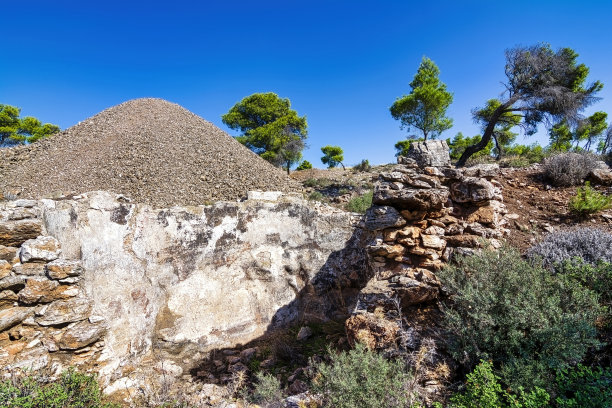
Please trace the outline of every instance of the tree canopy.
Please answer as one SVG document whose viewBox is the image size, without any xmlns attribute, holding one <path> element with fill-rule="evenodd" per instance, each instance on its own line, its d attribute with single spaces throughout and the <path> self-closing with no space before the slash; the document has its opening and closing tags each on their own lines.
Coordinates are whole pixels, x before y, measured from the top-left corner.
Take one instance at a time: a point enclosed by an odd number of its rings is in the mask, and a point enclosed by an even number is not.
<svg viewBox="0 0 612 408">
<path fill-rule="evenodd" d="M 534 46 L 513 48 L 506 51 L 506 62 L 505 71 L 507 80 L 505 84 L 506 92 L 495 108 L 483 118 L 484 132 L 480 142 L 467 147 L 456 165 L 463 166 L 471 155 L 481 150 L 488 144 L 499 125 L 509 115 L 520 115 L 520 124 L 527 135 L 535 134 L 540 123 L 551 125 L 564 120 L 571 125 L 577 125 L 581 120 L 580 112 L 596 100 L 595 94 L 602 89 L 603 84 L 598 81 L 586 85 L 589 69 L 583 64 L 577 64 L 578 53 L 568 47 L 553 51 L 548 44 L 539 44 Z M 479 113 L 482 109 L 474 111 L 475 120 L 479 120 Z"/>
<path fill-rule="evenodd" d="M 28 117 L 20 118 L 20 109 L 10 105 L 0 104 L 0 147 L 32 143 L 42 138 L 61 131 L 58 126 L 47 123 L 43 124 L 37 119 L 33 117 Z"/>
<path fill-rule="evenodd" d="M 454 96 L 446 90 L 446 85 L 439 80 L 439 69 L 431 59 L 424 56 L 415 76 L 410 84 L 411 92 L 397 99 L 390 108 L 393 119 L 400 120 L 402 128 L 421 130 L 423 139 L 427 140 L 428 136 L 435 138 L 442 132 L 452 127 L 452 119 L 445 116 L 447 109 L 452 102 Z"/>
<path fill-rule="evenodd" d="M 322 163 L 328 165 L 328 168 L 334 168 L 340 165 L 345 169 L 343 162 L 344 161 L 342 148 L 338 146 L 333 146 L 327 145 L 327 146 L 320 148 L 324 155 L 321 159 Z"/>
<path fill-rule="evenodd" d="M 289 172 L 292 165 L 299 162 L 302 157 L 301 153 L 305 146 L 305 140 L 307 136 L 307 122 L 305 116 L 300 117 L 295 110 L 291 109 L 291 104 L 288 98 L 280 98 L 276 93 L 256 93 L 246 97 L 232 107 L 221 119 L 230 129 L 242 131 L 242 135 L 235 138 L 241 143 L 271 163 L 284 168 Z"/>
</svg>

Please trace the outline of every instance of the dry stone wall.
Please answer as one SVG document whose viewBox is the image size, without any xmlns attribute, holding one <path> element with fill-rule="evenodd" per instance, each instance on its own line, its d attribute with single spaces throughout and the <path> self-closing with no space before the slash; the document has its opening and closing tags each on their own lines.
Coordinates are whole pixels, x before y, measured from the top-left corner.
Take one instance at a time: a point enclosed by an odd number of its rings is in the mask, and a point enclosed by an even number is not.
<svg viewBox="0 0 612 408">
<path fill-rule="evenodd" d="M 215 205 L 158 209 L 132 203 L 124 197 L 104 192 L 93 192 L 63 200 L 13 201 L 0 205 L 0 364 L 6 368 L 52 368 L 56 373 L 71 365 L 96 371 L 108 393 L 129 393 L 159 379 L 162 372 L 175 377 L 187 376 L 211 350 L 238 346 L 263 335 L 270 330 L 299 321 L 328 319 L 348 312 L 347 308 L 370 277 L 365 248 L 370 233 L 359 227 L 360 216 L 278 193 L 252 193 L 245 202 L 220 202 Z"/>
<path fill-rule="evenodd" d="M 400 157 L 392 171 L 381 173 L 373 194 L 373 205 L 366 214 L 365 227 L 374 234 L 367 248 L 375 275 L 361 291 L 354 313 L 346 322 L 347 335 L 350 342 L 360 341 L 375 349 L 391 349 L 418 350 L 427 336 L 438 336 L 432 329 L 440 320 L 436 302 L 443 293 L 443 286 L 435 274 L 456 254 L 470 254 L 484 247 L 500 248 L 502 238 L 510 232 L 506 227 L 508 220 L 503 216 L 508 212 L 503 202 L 501 184 L 495 180 L 500 168 L 494 164 L 479 165 L 463 169 L 452 168 L 445 141 L 429 141 L 413 144 L 407 157 Z M 425 374 L 427 389 L 433 396 L 448 378 L 440 378 L 439 372 L 450 374 L 449 366 L 453 363 L 442 353 L 436 354 L 436 342 L 431 340 L 427 353 L 432 356 L 429 373 Z M 444 340 L 438 337 L 438 344 Z"/>
</svg>

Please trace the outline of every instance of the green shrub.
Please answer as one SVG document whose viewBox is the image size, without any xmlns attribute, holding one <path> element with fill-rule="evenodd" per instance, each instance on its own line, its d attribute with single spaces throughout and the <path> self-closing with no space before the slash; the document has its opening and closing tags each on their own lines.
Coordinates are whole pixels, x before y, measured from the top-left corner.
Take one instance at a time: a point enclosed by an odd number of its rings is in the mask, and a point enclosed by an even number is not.
<svg viewBox="0 0 612 408">
<path fill-rule="evenodd" d="M 314 179 L 316 178 L 310 178 L 303 182 L 303 185 L 307 187 L 325 188 L 333 184 L 332 181 L 326 178 Z"/>
<path fill-rule="evenodd" d="M 576 368 L 571 370 L 566 369 L 558 371 L 556 380 L 557 384 L 557 392 L 556 405 L 560 408 L 608 408 L 612 407 L 612 370 L 609 368 L 604 369 L 600 367 L 591 368 L 580 365 Z"/>
<path fill-rule="evenodd" d="M 309 161 L 305 160 L 303 161 L 302 161 L 296 169 L 296 171 L 306 170 L 308 169 L 312 169 L 312 165 Z"/>
<path fill-rule="evenodd" d="M 550 396 L 545 390 L 537 387 L 529 393 L 524 392 L 521 387 L 516 394 L 510 393 L 502 388 L 499 377 L 493 371 L 493 367 L 490 362 L 482 361 L 475 368 L 473 372 L 467 375 L 467 380 L 466 389 L 462 394 L 454 395 L 451 399 L 451 408 L 472 408 L 476 407 L 481 408 L 531 408 L 544 407 L 548 406 Z"/>
<path fill-rule="evenodd" d="M 353 170 L 357 172 L 367 172 L 371 171 L 372 167 L 367 159 L 363 159 L 360 163 L 354 166 L 353 165 Z"/>
<path fill-rule="evenodd" d="M 37 377 L 30 375 L 22 377 L 15 375 L 10 380 L 0 381 L 0 407 L 7 408 L 114 408 L 118 405 L 102 402 L 100 389 L 95 376 L 81 373 L 71 368 L 61 374 L 60 378 L 54 382 L 48 382 L 43 376 Z"/>
<path fill-rule="evenodd" d="M 444 310 L 446 326 L 452 334 L 449 350 L 455 359 L 471 368 L 481 359 L 492 360 L 499 369 L 499 374 L 506 384 L 516 390 L 520 385 L 526 389 L 548 386 L 556 370 L 580 363 L 589 347 L 598 346 L 594 323 L 601 311 L 596 294 L 560 273 L 555 275 L 541 266 L 522 259 L 518 251 L 506 247 L 497 252 L 487 251 L 471 256 L 457 258 L 457 263 L 440 271 L 440 277 L 452 295 Z"/>
<path fill-rule="evenodd" d="M 587 180 L 584 187 L 578 189 L 575 196 L 570 199 L 569 206 L 571 212 L 579 216 L 584 216 L 596 213 L 600 211 L 612 207 L 612 196 L 607 196 L 591 188 L 590 184 Z"/>
<path fill-rule="evenodd" d="M 282 399 L 283 395 L 280 382 L 277 378 L 270 374 L 259 372 L 255 375 L 256 381 L 251 397 L 252 402 L 268 404 Z"/>
<path fill-rule="evenodd" d="M 331 363 L 314 364 L 317 374 L 312 383 L 314 392 L 322 394 L 325 401 L 325 406 L 337 408 L 380 408 L 407 407 L 409 396 L 406 391 L 406 385 L 410 377 L 404 370 L 404 365 L 402 361 L 389 361 L 377 353 L 366 349 L 363 345 L 357 344 L 355 349 L 345 352 L 337 353 L 330 350 Z"/>
<path fill-rule="evenodd" d="M 370 208 L 372 204 L 373 192 L 369 191 L 363 195 L 352 199 L 347 203 L 346 208 L 348 211 L 360 213 L 365 214 L 368 208 Z"/>
</svg>

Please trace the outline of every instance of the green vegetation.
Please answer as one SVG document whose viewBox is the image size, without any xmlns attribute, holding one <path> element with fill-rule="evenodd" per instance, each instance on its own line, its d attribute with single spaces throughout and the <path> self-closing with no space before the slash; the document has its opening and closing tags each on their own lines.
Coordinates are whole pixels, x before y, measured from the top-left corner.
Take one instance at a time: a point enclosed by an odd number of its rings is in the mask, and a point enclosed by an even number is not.
<svg viewBox="0 0 612 408">
<path fill-rule="evenodd" d="M 446 85 L 439 80 L 440 70 L 431 59 L 424 57 L 410 85 L 411 92 L 397 99 L 390 108 L 391 115 L 395 120 L 400 120 L 402 128 L 419 130 L 423 136 L 426 141 L 428 137 L 435 138 L 444 131 L 452 127 L 452 119 L 445 116 L 446 111 L 452 102 L 454 96 L 446 90 Z"/>
<path fill-rule="evenodd" d="M 251 394 L 249 399 L 253 402 L 261 404 L 261 403 L 266 404 L 280 400 L 283 396 L 283 394 L 280 381 L 277 378 L 270 374 L 259 372 L 255 374 L 256 381 L 253 392 Z"/>
<path fill-rule="evenodd" d="M 608 368 L 604 369 L 600 367 L 590 368 L 579 364 L 574 370 L 563 369 L 558 372 L 556 379 L 557 390 L 556 406 L 560 408 L 607 408 L 612 407 L 612 369 Z"/>
<path fill-rule="evenodd" d="M 548 44 L 539 44 L 531 47 L 518 47 L 506 51 L 506 97 L 497 103 L 494 109 L 483 108 L 487 115 L 482 115 L 483 109 L 475 111 L 475 119 L 483 124 L 484 131 L 481 141 L 466 148 L 457 164 L 462 167 L 472 155 L 486 147 L 495 133 L 507 121 L 508 115 L 520 115 L 520 123 L 528 135 L 535 133 L 539 124 L 546 120 L 557 122 L 559 118 L 564 118 L 570 123 L 579 122 L 578 114 L 592 102 L 595 95 L 604 85 L 599 81 L 586 85 L 589 69 L 583 64 L 577 64 L 578 53 L 569 48 L 562 48 L 554 52 Z"/>
<path fill-rule="evenodd" d="M 343 154 L 343 150 L 338 146 L 334 146 L 328 145 L 320 149 L 324 155 L 321 159 L 322 163 L 328 166 L 328 168 L 335 168 L 340 164 L 344 170 L 345 168 L 343 163 L 344 159 Z"/>
<path fill-rule="evenodd" d="M 507 390 L 503 390 L 500 381 L 500 377 L 494 373 L 492 362 L 482 361 L 475 367 L 473 372 L 467 375 L 467 379 L 466 390 L 462 393 L 455 395 L 451 398 L 450 408 L 472 408 L 476 407 L 481 408 L 530 408 L 547 407 L 551 396 L 543 389 L 537 387 L 529 393 L 525 393 L 520 387 L 517 394 L 512 393 Z"/>
<path fill-rule="evenodd" d="M 58 126 L 48 123 L 43 124 L 37 119 L 33 117 L 29 117 L 19 118 L 20 113 L 20 109 L 9 105 L 0 104 L 0 147 L 21 144 L 29 144 L 60 131 Z"/>
<path fill-rule="evenodd" d="M 301 153 L 305 146 L 305 140 L 307 136 L 307 126 L 306 117 L 300 117 L 295 110 L 291 109 L 289 98 L 281 98 L 273 93 L 257 93 L 244 98 L 230 109 L 228 113 L 222 116 L 222 122 L 232 129 L 240 130 L 243 134 L 235 139 L 274 165 L 285 168 L 288 173 L 292 165 L 299 162 L 302 157 Z"/>
<path fill-rule="evenodd" d="M 406 392 L 405 386 L 411 377 L 405 370 L 403 360 L 388 360 L 375 352 L 367 350 L 363 345 L 357 344 L 355 348 L 347 352 L 339 353 L 329 350 L 329 363 L 323 362 L 315 365 L 316 375 L 313 381 L 314 391 L 323 395 L 325 400 L 325 406 L 339 408 L 352 408 L 356 407 L 369 408 L 390 408 L 394 407 L 403 408 L 407 406 L 410 396 Z"/>
<path fill-rule="evenodd" d="M 393 146 L 396 150 L 396 154 L 395 155 L 396 157 L 403 156 L 407 156 L 408 151 L 412 143 L 424 141 L 426 139 L 420 138 L 413 138 L 405 140 L 399 141 Z"/>
<path fill-rule="evenodd" d="M 10 379 L 0 382 L 0 406 L 7 408 L 118 408 L 117 404 L 103 403 L 99 386 L 94 376 L 80 373 L 71 368 L 61 374 L 60 378 L 54 382 L 50 382 L 43 376 L 28 375 L 21 377 L 14 375 Z"/>
<path fill-rule="evenodd" d="M 364 214 L 367 210 L 372 205 L 373 191 L 370 191 L 361 196 L 352 198 L 347 204 L 346 207 L 347 211 L 355 212 Z"/>
<path fill-rule="evenodd" d="M 464 152 L 466 148 L 470 145 L 480 142 L 482 136 L 478 135 L 471 137 L 464 137 L 462 133 L 458 132 L 452 140 L 449 137 L 446 141 L 449 147 L 449 152 L 451 159 L 458 160 Z M 487 146 L 480 151 L 473 155 L 472 157 L 476 158 L 481 157 L 487 157 L 491 156 L 491 153 L 494 146 L 492 141 L 490 141 Z"/>
<path fill-rule="evenodd" d="M 353 165 L 353 170 L 357 172 L 367 172 L 371 171 L 372 167 L 367 159 L 363 159 L 361 162 L 354 166 Z"/>
<path fill-rule="evenodd" d="M 609 208 L 612 206 L 612 196 L 607 196 L 590 187 L 590 182 L 587 181 L 582 188 L 578 188 L 575 196 L 570 199 L 569 204 L 569 208 L 571 212 L 581 217 L 587 216 Z"/>
<path fill-rule="evenodd" d="M 310 169 L 312 169 L 312 165 L 309 161 L 305 160 L 301 162 L 296 169 L 298 171 Z"/>
<path fill-rule="evenodd" d="M 562 274 L 554 274 L 538 265 L 522 259 L 515 249 L 503 248 L 499 252 L 486 251 L 470 257 L 459 257 L 455 265 L 449 266 L 440 272 L 440 277 L 453 295 L 444 312 L 446 326 L 453 335 L 449 348 L 450 354 L 466 367 L 472 368 L 481 360 L 491 360 L 498 369 L 497 373 L 507 385 L 516 390 L 520 387 L 530 390 L 537 386 L 547 388 L 557 370 L 570 367 L 582 361 L 588 349 L 600 345 L 596 337 L 595 321 L 602 311 L 595 293 Z"/>
</svg>

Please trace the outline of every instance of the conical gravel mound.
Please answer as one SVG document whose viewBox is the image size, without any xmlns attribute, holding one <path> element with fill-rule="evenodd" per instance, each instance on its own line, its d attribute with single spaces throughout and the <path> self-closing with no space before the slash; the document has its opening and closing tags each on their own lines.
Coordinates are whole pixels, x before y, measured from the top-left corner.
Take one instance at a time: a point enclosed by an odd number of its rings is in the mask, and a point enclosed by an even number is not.
<svg viewBox="0 0 612 408">
<path fill-rule="evenodd" d="M 110 108 L 56 135 L 28 146 L 0 150 L 0 192 L 18 193 L 19 198 L 38 198 L 70 193 L 75 194 L 96 190 L 105 190 L 126 195 L 134 201 L 161 207 L 176 205 L 196 205 L 217 200 L 235 200 L 245 197 L 248 190 L 291 191 L 299 188 L 284 172 L 276 168 L 249 150 L 211 123 L 175 104 L 159 99 L 148 98 L 132 100 Z"/>
</svg>

